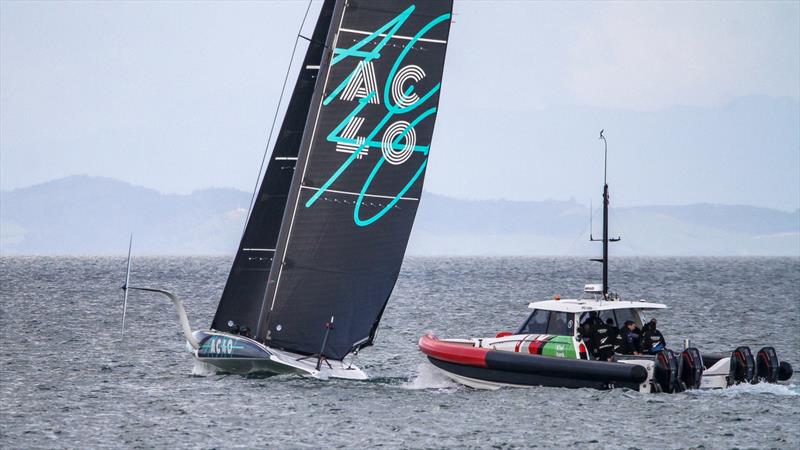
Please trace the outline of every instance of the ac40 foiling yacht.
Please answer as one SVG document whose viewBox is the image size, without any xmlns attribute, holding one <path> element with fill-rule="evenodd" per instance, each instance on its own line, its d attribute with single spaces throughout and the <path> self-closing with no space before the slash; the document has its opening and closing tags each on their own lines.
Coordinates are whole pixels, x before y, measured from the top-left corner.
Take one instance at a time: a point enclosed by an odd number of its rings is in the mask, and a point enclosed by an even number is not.
<svg viewBox="0 0 800 450">
<path fill-rule="evenodd" d="M 264 174 L 254 196 L 245 229 L 210 329 L 192 331 L 182 303 L 173 293 L 158 289 L 133 287 L 124 282 L 125 304 L 130 289 L 164 293 L 176 306 L 185 338 L 195 359 L 226 373 L 294 373 L 317 378 L 366 379 L 367 375 L 352 363 L 356 352 L 373 344 L 381 317 L 397 280 L 420 198 L 434 130 L 451 19 L 452 1 L 371 0 L 367 1 L 326 0 L 320 4 L 316 24 L 309 37 L 298 34 L 296 41 L 308 45 Z"/>
<path fill-rule="evenodd" d="M 585 335 L 587 328 L 580 326 L 588 321 L 605 324 L 610 318 L 613 324 L 621 326 L 631 322 L 639 329 L 643 329 L 646 317 L 666 308 L 664 304 L 641 301 L 626 301 L 608 291 L 608 244 L 620 238 L 608 238 L 608 184 L 604 181 L 603 200 L 603 214 L 602 259 L 595 259 L 603 264 L 603 284 L 586 284 L 582 298 L 562 299 L 557 296 L 550 300 L 531 302 L 529 316 L 517 330 L 500 332 L 494 337 L 459 339 L 440 339 L 431 334 L 421 336 L 418 346 L 431 363 L 456 382 L 478 389 L 495 389 L 505 386 L 543 386 L 577 388 L 584 387 L 602 389 L 623 387 L 643 392 L 678 392 L 688 389 L 704 389 L 723 388 L 740 383 L 778 382 L 788 380 L 793 372 L 790 363 L 779 360 L 773 347 L 763 347 L 754 355 L 750 348 L 743 346 L 720 353 L 703 353 L 684 340 L 684 349 L 677 352 L 665 348 L 654 351 L 642 350 L 642 354 L 616 354 L 608 360 L 600 360 L 592 339 Z M 601 130 L 600 138 L 604 141 L 607 157 L 607 144 Z"/>
</svg>

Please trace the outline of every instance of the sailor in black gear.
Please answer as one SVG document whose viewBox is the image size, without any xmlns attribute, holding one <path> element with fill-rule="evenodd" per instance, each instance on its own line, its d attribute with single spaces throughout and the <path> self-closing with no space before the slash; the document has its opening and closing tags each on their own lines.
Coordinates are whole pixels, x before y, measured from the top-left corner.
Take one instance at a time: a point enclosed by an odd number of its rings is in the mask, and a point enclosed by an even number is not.
<svg viewBox="0 0 800 450">
<path fill-rule="evenodd" d="M 641 352 L 647 354 L 655 354 L 666 348 L 666 342 L 661 332 L 657 328 L 657 322 L 654 317 L 646 326 L 641 338 L 640 347 Z"/>
<path fill-rule="evenodd" d="M 592 321 L 590 320 L 584 322 L 581 326 L 580 331 L 582 339 L 588 350 L 591 355 L 596 358 L 598 357 L 597 349 L 592 339 L 593 331 Z"/>
<path fill-rule="evenodd" d="M 620 333 L 619 329 L 615 326 L 614 319 L 610 318 L 606 319 L 606 323 L 610 329 L 611 343 L 615 342 L 617 337 Z"/>
<path fill-rule="evenodd" d="M 580 334 L 583 342 L 586 346 L 589 352 L 594 358 L 598 357 L 597 349 L 592 340 L 595 319 L 597 318 L 597 312 L 592 311 L 581 314 L 580 319 Z"/>
<path fill-rule="evenodd" d="M 621 328 L 616 340 L 614 349 L 615 353 L 624 354 L 632 354 L 636 355 L 639 354 L 638 350 L 640 341 L 641 333 L 632 320 L 627 320 Z"/>
<path fill-rule="evenodd" d="M 624 333 L 621 331 L 616 334 L 613 343 L 613 350 L 615 354 L 627 354 L 627 347 Z"/>
<path fill-rule="evenodd" d="M 614 326 L 614 322 L 612 318 L 608 318 L 605 323 L 611 328 L 611 332 L 612 344 L 614 353 L 623 353 L 624 349 L 624 342 L 623 329 Z"/>
<path fill-rule="evenodd" d="M 613 349 L 613 337 L 611 329 L 607 324 L 604 323 L 598 316 L 594 321 L 591 340 L 597 352 L 597 359 L 604 361 L 612 361 L 614 352 Z"/>
</svg>

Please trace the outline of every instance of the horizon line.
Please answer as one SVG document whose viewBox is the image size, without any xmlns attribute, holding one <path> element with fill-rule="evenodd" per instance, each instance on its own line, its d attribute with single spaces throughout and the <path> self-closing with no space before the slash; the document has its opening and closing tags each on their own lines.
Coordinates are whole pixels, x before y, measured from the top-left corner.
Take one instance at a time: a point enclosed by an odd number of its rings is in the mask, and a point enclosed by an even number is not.
<svg viewBox="0 0 800 450">
<path fill-rule="evenodd" d="M 27 185 L 8 189 L 0 189 L 0 193 L 7 194 L 73 178 L 101 179 L 115 182 L 137 188 L 149 190 L 165 196 L 177 196 L 188 197 L 204 191 L 215 190 L 232 190 L 250 196 L 252 192 L 229 186 L 212 186 L 195 189 L 187 193 L 162 191 L 158 189 L 103 175 L 91 175 L 85 174 L 73 174 Z M 460 201 L 475 202 L 539 203 L 571 203 L 586 208 L 590 207 L 572 197 L 565 199 L 556 199 L 548 198 L 535 200 L 533 199 L 521 200 L 502 198 L 476 198 L 460 197 L 423 190 L 423 195 L 428 194 Z M 800 212 L 800 205 L 796 205 L 796 209 L 785 209 L 762 205 L 721 203 L 706 201 L 705 202 L 666 204 L 615 205 L 615 209 L 627 209 L 653 207 L 683 207 L 704 205 L 734 207 L 745 207 L 758 208 L 788 213 L 795 213 Z"/>
</svg>

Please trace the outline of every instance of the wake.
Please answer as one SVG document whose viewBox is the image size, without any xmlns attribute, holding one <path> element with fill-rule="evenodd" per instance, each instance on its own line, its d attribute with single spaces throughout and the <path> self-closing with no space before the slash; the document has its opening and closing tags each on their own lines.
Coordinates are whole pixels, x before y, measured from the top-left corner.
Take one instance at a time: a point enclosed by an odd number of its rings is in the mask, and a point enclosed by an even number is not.
<svg viewBox="0 0 800 450">
<path fill-rule="evenodd" d="M 709 390 L 697 390 L 687 391 L 690 395 L 708 396 L 737 397 L 751 395 L 764 395 L 787 396 L 800 396 L 800 386 L 793 384 L 786 385 L 766 383 L 752 384 L 747 384 L 743 383 L 723 389 Z"/>
<path fill-rule="evenodd" d="M 420 363 L 417 368 L 417 374 L 399 387 L 409 390 L 426 390 L 430 389 L 439 390 L 451 390 L 457 388 L 459 385 L 444 375 L 431 365 L 426 363 Z"/>
</svg>

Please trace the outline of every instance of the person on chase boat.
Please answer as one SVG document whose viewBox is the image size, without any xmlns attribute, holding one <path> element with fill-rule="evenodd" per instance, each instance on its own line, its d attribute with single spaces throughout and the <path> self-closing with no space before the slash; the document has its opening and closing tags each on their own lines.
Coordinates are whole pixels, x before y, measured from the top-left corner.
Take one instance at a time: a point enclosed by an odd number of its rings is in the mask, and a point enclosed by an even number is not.
<svg viewBox="0 0 800 450">
<path fill-rule="evenodd" d="M 641 339 L 641 352 L 647 354 L 654 354 L 666 348 L 666 342 L 661 332 L 657 328 L 657 321 L 654 317 L 645 327 Z"/>
<path fill-rule="evenodd" d="M 640 342 L 641 334 L 640 330 L 636 327 L 635 322 L 629 320 L 624 323 L 623 328 L 622 326 L 615 342 L 614 351 L 619 354 L 638 355 L 640 351 L 638 351 Z"/>
<path fill-rule="evenodd" d="M 606 324 L 609 328 L 610 332 L 609 337 L 610 335 L 610 341 L 613 346 L 617 339 L 618 335 L 619 337 L 620 331 L 615 325 L 614 320 L 615 319 L 609 318 L 606 320 Z"/>
<path fill-rule="evenodd" d="M 598 359 L 604 361 L 611 361 L 614 354 L 613 348 L 614 334 L 611 327 L 605 323 L 598 317 L 593 317 L 593 328 L 590 338 L 597 353 Z"/>
</svg>

